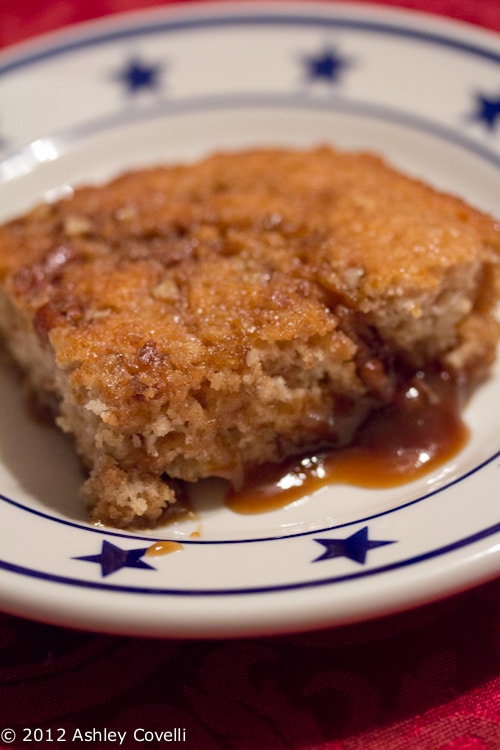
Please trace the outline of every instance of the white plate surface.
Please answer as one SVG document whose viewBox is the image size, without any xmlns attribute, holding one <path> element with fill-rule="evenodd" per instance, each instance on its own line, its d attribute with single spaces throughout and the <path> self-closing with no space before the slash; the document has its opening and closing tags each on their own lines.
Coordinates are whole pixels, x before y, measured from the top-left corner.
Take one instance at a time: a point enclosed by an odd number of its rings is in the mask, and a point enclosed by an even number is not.
<svg viewBox="0 0 500 750">
<path fill-rule="evenodd" d="M 494 213 L 499 211 L 500 141 L 500 45 L 496 35 L 447 20 L 364 5 L 306 3 L 187 5 L 93 23 L 10 50 L 0 57 L 0 174 L 2 196 L 0 220 L 69 191 L 75 183 L 101 180 L 130 167 L 163 161 L 192 159 L 214 150 L 256 145 L 307 145 L 321 142 L 379 151 L 397 166 Z M 72 447 L 54 430 L 36 425 L 26 415 L 18 382 L 4 367 L 0 376 L 0 605 L 5 611 L 62 624 L 110 632 L 182 637 L 229 636 L 285 632 L 351 622 L 400 610 L 456 592 L 496 576 L 500 565 L 499 459 L 500 451 L 500 369 L 475 395 L 466 413 L 472 440 L 454 460 L 430 476 L 396 489 L 374 491 L 341 486 L 328 487 L 280 511 L 240 517 L 224 508 L 203 486 L 197 495 L 198 518 L 148 533 L 122 533 L 88 526 L 78 492 L 80 478 Z M 178 552 L 153 558 L 145 552 L 157 539 L 181 542 Z"/>
</svg>

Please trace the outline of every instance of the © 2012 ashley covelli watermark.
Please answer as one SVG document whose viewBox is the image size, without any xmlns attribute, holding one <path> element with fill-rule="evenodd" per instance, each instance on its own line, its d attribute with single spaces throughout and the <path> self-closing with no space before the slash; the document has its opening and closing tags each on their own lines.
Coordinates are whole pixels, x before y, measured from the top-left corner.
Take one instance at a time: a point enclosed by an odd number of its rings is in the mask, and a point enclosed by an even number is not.
<svg viewBox="0 0 500 750">
<path fill-rule="evenodd" d="M 122 731 L 103 728 L 80 729 L 54 728 L 34 728 L 28 727 L 12 729 L 8 727 L 0 730 L 0 742 L 11 744 L 15 742 L 22 742 L 33 747 L 39 747 L 41 743 L 90 743 L 95 742 L 115 744 L 120 747 L 126 740 L 138 743 L 187 743 L 186 729 L 178 727 L 162 730 L 150 730 L 140 727 L 133 730 L 126 730 Z"/>
</svg>

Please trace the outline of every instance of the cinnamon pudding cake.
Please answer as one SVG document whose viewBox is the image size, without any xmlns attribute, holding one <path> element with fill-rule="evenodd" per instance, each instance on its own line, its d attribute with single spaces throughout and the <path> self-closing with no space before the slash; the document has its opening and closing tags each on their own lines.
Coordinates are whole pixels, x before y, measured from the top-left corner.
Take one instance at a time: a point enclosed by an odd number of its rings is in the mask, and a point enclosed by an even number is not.
<svg viewBox="0 0 500 750">
<path fill-rule="evenodd" d="M 473 384 L 486 375 L 494 359 L 500 330 L 495 315 L 499 287 L 500 223 L 462 201 L 396 171 L 374 154 L 341 152 L 325 146 L 309 150 L 265 149 L 216 154 L 195 163 L 143 169 L 124 174 L 105 185 L 81 187 L 60 201 L 41 205 L 0 228 L 0 325 L 6 345 L 40 401 L 49 405 L 60 428 L 73 436 L 87 473 L 83 488 L 91 519 L 118 527 L 155 526 L 182 495 L 186 484 L 208 477 L 224 477 L 236 488 L 260 466 L 277 463 L 323 445 L 338 451 L 352 442 L 371 413 L 394 407 L 402 385 L 431 367 Z"/>
</svg>

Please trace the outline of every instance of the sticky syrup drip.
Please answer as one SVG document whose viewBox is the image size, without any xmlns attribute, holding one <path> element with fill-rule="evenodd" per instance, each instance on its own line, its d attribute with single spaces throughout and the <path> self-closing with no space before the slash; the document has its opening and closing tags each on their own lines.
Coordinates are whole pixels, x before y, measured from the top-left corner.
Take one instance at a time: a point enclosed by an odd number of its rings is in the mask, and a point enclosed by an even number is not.
<svg viewBox="0 0 500 750">
<path fill-rule="evenodd" d="M 280 508 L 328 484 L 343 483 L 368 488 L 386 488 L 401 485 L 432 471 L 449 460 L 461 450 L 468 438 L 468 430 L 460 417 L 467 389 L 466 384 L 446 371 L 420 371 L 399 390 L 391 404 L 372 413 L 362 426 L 351 444 L 343 448 L 327 448 L 297 456 L 277 464 L 267 464 L 255 470 L 240 489 L 230 491 L 225 502 L 233 511 L 244 514 L 259 513 Z"/>
<path fill-rule="evenodd" d="M 183 549 L 183 545 L 175 541 L 160 541 L 152 543 L 147 549 L 145 555 L 149 557 L 154 557 L 161 556 L 174 553 Z"/>
</svg>

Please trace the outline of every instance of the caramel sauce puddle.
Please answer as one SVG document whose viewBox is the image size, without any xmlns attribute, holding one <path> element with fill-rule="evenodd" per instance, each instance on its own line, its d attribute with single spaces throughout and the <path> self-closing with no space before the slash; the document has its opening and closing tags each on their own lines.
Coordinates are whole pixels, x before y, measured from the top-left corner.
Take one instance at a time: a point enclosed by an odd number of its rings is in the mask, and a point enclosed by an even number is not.
<svg viewBox="0 0 500 750">
<path fill-rule="evenodd" d="M 151 544 L 147 549 L 144 556 L 150 557 L 154 557 L 161 556 L 174 553 L 183 549 L 183 545 L 181 543 L 174 541 L 159 541 Z"/>
<path fill-rule="evenodd" d="M 375 489 L 395 487 L 409 482 L 431 472 L 448 461 L 462 449 L 468 440 L 469 433 L 460 415 L 466 396 L 470 389 L 468 384 L 445 371 L 421 371 L 400 389 L 391 404 L 372 413 L 361 427 L 352 443 L 348 447 L 336 448 L 328 447 L 296 456 L 281 463 L 263 465 L 255 470 L 238 490 L 231 490 L 226 499 L 226 506 L 239 514 L 253 514 L 279 509 L 327 485 L 341 483 Z"/>
</svg>

